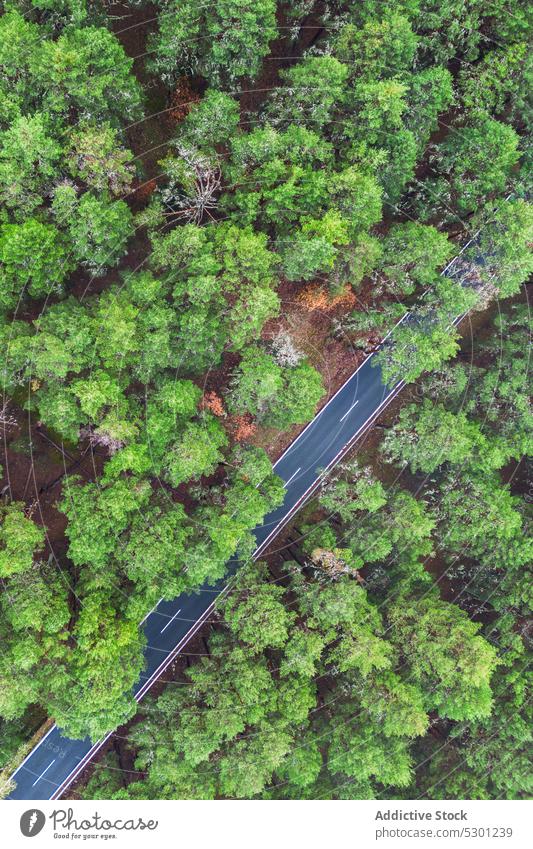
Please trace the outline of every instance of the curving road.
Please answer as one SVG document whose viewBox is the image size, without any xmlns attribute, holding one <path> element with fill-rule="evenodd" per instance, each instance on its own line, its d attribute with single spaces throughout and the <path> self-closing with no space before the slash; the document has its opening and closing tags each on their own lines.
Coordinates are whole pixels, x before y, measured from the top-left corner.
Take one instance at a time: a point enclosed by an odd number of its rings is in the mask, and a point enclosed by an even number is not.
<svg viewBox="0 0 533 849">
<path fill-rule="evenodd" d="M 403 379 L 391 389 L 384 384 L 380 368 L 373 363 L 375 356 L 373 352 L 361 365 L 301 433 L 274 465 L 275 472 L 285 481 L 286 494 L 283 504 L 267 516 L 254 532 L 257 542 L 255 559 L 317 488 L 323 473 L 333 467 L 404 385 Z M 212 610 L 216 599 L 228 584 L 226 579 L 213 586 L 205 586 L 196 595 L 182 595 L 172 601 L 161 601 L 148 615 L 142 624 L 147 638 L 145 653 L 145 670 L 134 689 L 135 697 L 139 701 L 165 669 L 201 626 Z M 32 751 L 12 776 L 17 785 L 9 799 L 58 799 L 113 732 L 94 745 L 88 740 L 73 740 L 65 738 L 55 725 Z M 449 274 L 455 259 L 442 271 Z M 398 323 L 408 320 L 409 312 Z"/>
</svg>

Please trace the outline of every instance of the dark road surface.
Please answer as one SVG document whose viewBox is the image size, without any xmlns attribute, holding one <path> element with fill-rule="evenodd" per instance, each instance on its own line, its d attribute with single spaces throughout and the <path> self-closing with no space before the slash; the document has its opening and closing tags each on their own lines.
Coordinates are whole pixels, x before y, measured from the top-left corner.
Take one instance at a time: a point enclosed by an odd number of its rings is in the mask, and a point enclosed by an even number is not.
<svg viewBox="0 0 533 849">
<path fill-rule="evenodd" d="M 372 365 L 372 354 L 350 378 L 291 445 L 274 466 L 275 472 L 285 481 L 286 493 L 284 503 L 266 517 L 263 524 L 254 530 L 258 545 L 255 556 L 259 555 L 268 542 L 274 537 L 318 484 L 320 471 L 335 464 L 345 449 L 401 387 L 390 390 L 382 384 L 380 369 Z M 225 585 L 225 581 L 213 587 L 204 587 L 197 595 L 182 595 L 172 601 L 161 601 L 146 619 L 143 626 L 147 639 L 145 654 L 145 669 L 135 689 L 136 698 L 140 699 L 211 612 L 216 598 Z M 89 740 L 73 740 L 63 737 L 55 725 L 30 754 L 13 775 L 18 787 L 8 797 L 14 799 L 55 799 L 61 794 L 101 746 L 102 740 L 93 747 Z"/>
<path fill-rule="evenodd" d="M 271 541 L 318 485 L 321 472 L 335 465 L 360 433 L 368 426 L 404 385 L 403 380 L 390 390 L 383 384 L 380 367 L 372 364 L 376 354 L 371 354 L 288 448 L 274 466 L 275 472 L 285 481 L 286 495 L 283 504 L 267 516 L 254 532 L 258 544 L 254 556 L 258 557 L 267 544 Z M 142 623 L 148 641 L 145 651 L 145 670 L 134 690 L 137 700 L 141 699 L 149 688 L 200 627 L 212 611 L 216 598 L 228 583 L 227 579 L 212 587 L 204 587 L 195 595 L 182 595 L 172 601 L 161 601 Z M 89 740 L 73 740 L 63 737 L 55 725 L 29 755 L 13 775 L 17 785 L 9 799 L 58 799 L 111 734 L 93 746 Z M 456 257 L 443 272 L 448 275 Z M 400 321 L 408 319 L 409 312 Z"/>
</svg>

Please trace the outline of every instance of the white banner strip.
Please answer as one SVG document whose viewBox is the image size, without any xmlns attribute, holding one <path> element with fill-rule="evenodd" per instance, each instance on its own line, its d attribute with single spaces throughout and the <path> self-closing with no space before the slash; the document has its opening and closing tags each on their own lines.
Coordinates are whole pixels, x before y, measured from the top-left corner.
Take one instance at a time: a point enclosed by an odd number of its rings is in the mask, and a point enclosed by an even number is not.
<svg viewBox="0 0 533 849">
<path fill-rule="evenodd" d="M 322 801 L 226 801 L 210 802 L 194 801 L 40 802 L 33 808 L 27 802 L 11 801 L 2 806 L 3 846 L 24 846 L 41 847 L 57 846 L 67 841 L 82 844 L 154 848 L 186 846 L 243 849 L 302 848 L 307 849 L 386 847 L 413 849 L 479 847 L 530 847 L 531 803 L 510 801 L 344 801 L 340 802 Z"/>
</svg>

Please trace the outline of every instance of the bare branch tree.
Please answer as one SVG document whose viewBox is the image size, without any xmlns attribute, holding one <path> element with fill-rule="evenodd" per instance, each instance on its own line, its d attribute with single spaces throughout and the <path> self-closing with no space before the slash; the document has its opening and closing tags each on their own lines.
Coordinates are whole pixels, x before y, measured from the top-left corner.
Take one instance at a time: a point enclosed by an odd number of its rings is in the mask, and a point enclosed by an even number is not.
<svg viewBox="0 0 533 849">
<path fill-rule="evenodd" d="M 0 427 L 5 429 L 17 426 L 17 422 L 16 418 L 9 413 L 9 404 L 6 400 L 0 410 Z"/>
<path fill-rule="evenodd" d="M 206 214 L 212 217 L 211 212 L 217 205 L 217 200 L 221 187 L 221 174 L 217 164 L 195 149 L 179 145 L 176 150 L 179 155 L 174 174 L 169 174 L 169 184 L 162 192 L 163 200 L 168 210 L 167 214 L 190 223 L 200 224 Z"/>
</svg>

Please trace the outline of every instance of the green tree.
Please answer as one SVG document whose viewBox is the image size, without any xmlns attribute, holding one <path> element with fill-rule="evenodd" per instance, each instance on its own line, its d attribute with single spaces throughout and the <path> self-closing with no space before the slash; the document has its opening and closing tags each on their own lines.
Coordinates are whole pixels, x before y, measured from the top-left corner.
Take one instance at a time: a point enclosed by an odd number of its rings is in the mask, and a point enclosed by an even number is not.
<svg viewBox="0 0 533 849">
<path fill-rule="evenodd" d="M 119 543 L 119 535 L 127 528 L 132 515 L 149 502 L 150 484 L 130 478 L 126 480 L 118 480 L 101 487 L 96 484 L 77 485 L 75 481 L 66 488 L 64 497 L 59 506 L 68 519 L 66 534 L 69 540 L 69 556 L 75 565 L 89 565 L 96 570 L 105 571 L 110 556 Z"/>
<path fill-rule="evenodd" d="M 55 686 L 66 685 L 62 676 L 68 633 L 67 628 L 71 615 L 68 599 L 68 585 L 66 577 L 57 569 L 57 564 L 50 561 L 46 564 L 33 558 L 33 549 L 42 547 L 44 533 L 34 525 L 32 541 L 32 529 L 21 525 L 29 520 L 15 514 L 18 505 L 12 504 L 13 512 L 5 517 L 3 528 L 4 538 L 9 534 L 7 542 L 15 535 L 17 540 L 17 552 L 12 554 L 9 570 L 3 570 L 0 604 L 0 632 L 3 650 L 0 660 L 0 714 L 9 720 L 22 716 L 28 705 L 39 703 L 49 710 L 48 696 Z M 9 527 L 13 518 L 17 519 L 18 527 Z M 6 554 L 10 548 L 7 543 L 2 553 Z"/>
<path fill-rule="evenodd" d="M 4 583 L 2 598 L 2 612 L 4 619 L 15 632 L 22 632 L 27 629 L 47 634 L 55 634 L 65 630 L 71 616 L 67 594 L 66 576 L 62 576 L 55 563 L 45 563 L 37 561 L 18 573 L 12 573 Z"/>
<path fill-rule="evenodd" d="M 201 421 L 189 423 L 179 438 L 169 450 L 165 462 L 166 475 L 172 485 L 176 487 L 183 482 L 212 474 L 222 459 L 221 448 L 227 445 L 227 436 L 220 422 L 212 415 L 204 414 Z"/>
<path fill-rule="evenodd" d="M 15 119 L 12 125 L 0 135 L 0 201 L 17 215 L 23 217 L 31 213 L 43 203 L 44 198 L 51 190 L 61 154 L 61 146 L 49 133 L 45 114 L 37 113 L 31 116 L 21 116 Z"/>
<path fill-rule="evenodd" d="M 19 9 L 27 15 L 37 19 L 50 30 L 62 29 L 69 24 L 78 26 L 94 18 L 101 18 L 102 7 L 100 0 L 90 4 L 85 0 L 32 0 L 28 3 L 23 0 L 4 0 L 4 6 Z"/>
<path fill-rule="evenodd" d="M 229 399 L 230 409 L 239 413 L 247 411 L 269 426 L 284 428 L 294 423 L 302 423 L 312 418 L 318 402 L 324 393 L 321 375 L 308 362 L 303 362 L 293 367 L 282 367 L 277 364 L 273 356 L 255 346 L 245 351 L 238 369 L 233 378 L 233 385 Z"/>
<path fill-rule="evenodd" d="M 321 374 L 309 363 L 303 362 L 293 368 L 285 371 L 285 384 L 280 395 L 271 406 L 264 420 L 267 425 L 279 428 L 287 428 L 291 423 L 302 424 L 308 421 L 314 416 L 318 403 L 324 394 L 324 387 Z"/>
<path fill-rule="evenodd" d="M 477 58 L 482 34 L 482 21 L 485 8 L 481 0 L 461 0 L 457 4 L 451 0 L 443 0 L 439 3 L 434 0 L 423 0 L 413 11 L 415 19 L 415 26 L 421 37 L 421 52 L 424 59 L 428 57 L 431 61 L 443 65 L 453 56 L 457 54 L 463 57 L 464 61 L 471 62 Z"/>
<path fill-rule="evenodd" d="M 188 144 L 194 149 L 207 151 L 211 153 L 216 146 L 228 147 L 230 141 L 237 131 L 239 123 L 239 106 L 235 98 L 224 92 L 209 88 L 199 102 L 192 105 L 190 110 L 179 127 L 178 138 L 181 142 Z"/>
<path fill-rule="evenodd" d="M 63 689 L 50 694 L 51 707 L 58 725 L 67 735 L 75 739 L 88 736 L 95 741 L 133 716 L 137 709 L 137 704 L 131 691 L 144 665 L 143 651 L 145 639 L 137 621 L 127 620 L 112 602 L 107 589 L 86 594 L 73 631 L 76 644 L 68 660 L 65 671 L 71 684 Z"/>
<path fill-rule="evenodd" d="M 372 364 L 380 367 L 385 381 L 390 386 L 394 386 L 398 381 L 403 380 L 408 383 L 413 382 L 425 372 L 437 369 L 447 360 L 454 356 L 458 349 L 458 332 L 451 324 L 451 317 L 446 313 L 441 319 L 436 313 L 434 307 L 419 307 L 409 320 L 404 321 L 393 330 L 390 340 L 381 349 Z"/>
<path fill-rule="evenodd" d="M 126 245 L 133 232 L 132 214 L 124 201 L 120 200 L 113 201 L 104 193 L 98 198 L 86 192 L 74 206 L 74 218 L 69 222 L 67 230 L 73 254 L 77 260 L 95 274 L 102 274 L 108 266 L 115 265 L 126 250 Z"/>
<path fill-rule="evenodd" d="M 338 514 L 343 522 L 347 523 L 354 518 L 358 511 L 365 510 L 372 514 L 387 503 L 387 498 L 383 485 L 375 476 L 369 467 L 361 467 L 356 459 L 340 463 L 325 479 L 321 487 L 319 499 L 322 506 L 332 513 Z"/>
<path fill-rule="evenodd" d="M 418 40 L 406 15 L 390 13 L 382 17 L 374 16 L 364 22 L 363 26 L 355 23 L 349 23 L 343 27 L 334 43 L 334 49 L 339 58 L 349 65 L 352 78 L 364 77 L 369 79 L 386 78 L 401 78 L 403 74 L 411 69 L 414 59 Z"/>
<path fill-rule="evenodd" d="M 73 132 L 70 139 L 71 149 L 68 155 L 69 168 L 72 176 L 81 180 L 90 188 L 98 192 L 108 191 L 114 196 L 124 194 L 130 188 L 134 174 L 133 162 L 133 154 L 122 145 L 118 136 L 118 131 L 107 123 L 97 127 L 89 125 Z"/>
<path fill-rule="evenodd" d="M 476 250 L 483 256 L 484 260 L 477 269 L 481 281 L 489 290 L 504 297 L 508 297 L 517 293 L 521 284 L 526 281 L 533 268 L 533 260 L 529 246 L 532 240 L 533 224 L 533 206 L 522 199 L 497 200 L 497 202 L 480 211 L 474 222 L 480 229 Z M 473 257 L 474 251 L 473 247 L 466 252 L 466 259 Z"/>
<path fill-rule="evenodd" d="M 485 427 L 497 436 L 507 457 L 519 460 L 523 456 L 531 453 L 531 443 L 533 432 L 528 385 L 528 353 L 524 345 L 524 337 L 531 334 L 531 321 L 526 304 L 513 304 L 495 318 L 495 331 L 482 347 L 482 351 L 491 357 L 491 361 L 484 370 L 478 372 L 474 395 L 469 405 L 469 410 L 482 417 Z"/>
<path fill-rule="evenodd" d="M 82 28 L 67 28 L 57 40 L 43 40 L 39 48 L 29 59 L 31 71 L 39 86 L 44 90 L 43 99 L 45 109 L 53 114 L 66 115 L 73 112 L 79 121 L 102 122 L 107 121 L 118 126 L 125 120 L 133 120 L 139 116 L 141 97 L 139 85 L 131 72 L 133 61 L 126 53 L 115 35 L 103 27 L 86 26 Z"/>
<path fill-rule="evenodd" d="M 520 154 L 518 149 L 519 137 L 513 128 L 492 118 L 484 117 L 459 128 L 448 136 L 439 149 L 439 169 L 446 175 L 459 212 L 463 213 L 473 211 L 482 199 L 488 195 L 503 192 L 512 169 L 519 159 Z"/>
<path fill-rule="evenodd" d="M 420 685 L 425 697 L 427 709 L 436 709 L 439 714 L 456 720 L 477 718 L 489 715 L 492 709 L 492 695 L 490 687 L 490 679 L 498 661 L 495 649 L 479 635 L 480 625 L 469 620 L 467 614 L 455 605 L 444 602 L 431 594 L 419 599 L 409 599 L 402 597 L 388 608 L 388 616 L 391 626 L 391 637 L 401 652 L 409 669 L 412 680 Z"/>
<path fill-rule="evenodd" d="M 519 568 L 518 551 L 513 550 L 513 541 L 521 534 L 522 518 L 517 509 L 518 502 L 510 493 L 508 487 L 502 486 L 496 473 L 486 474 L 480 472 L 472 473 L 466 470 L 462 477 L 452 470 L 443 482 L 441 489 L 441 498 L 439 504 L 439 515 L 443 528 L 444 544 L 449 551 L 456 552 L 468 551 L 469 556 L 480 558 L 491 556 L 494 563 L 511 562 L 516 558 L 515 566 Z"/>
<path fill-rule="evenodd" d="M 402 224 L 396 224 L 391 227 L 384 240 L 380 268 L 387 278 L 392 291 L 408 296 L 419 286 L 427 287 L 436 281 L 438 273 L 453 253 L 453 249 L 446 234 L 440 233 L 436 228 L 413 222 Z"/>
<path fill-rule="evenodd" d="M 372 782 L 393 787 L 406 787 L 412 780 L 413 759 L 409 750 L 409 740 L 400 738 L 389 738 L 384 735 L 371 723 L 358 721 L 353 716 L 353 708 L 346 704 L 340 715 L 341 723 L 332 731 L 329 750 L 330 770 L 341 773 L 341 783 L 346 784 L 346 777 L 354 777 L 357 785 L 352 789 L 353 798 L 373 798 Z"/>
<path fill-rule="evenodd" d="M 445 745 L 431 752 L 426 775 L 420 776 L 420 784 L 430 798 L 458 798 L 464 796 L 475 799 L 492 799 L 497 798 L 516 799 L 527 798 L 531 790 L 527 753 L 531 743 L 531 705 L 526 696 L 530 675 L 524 668 L 528 659 L 524 657 L 497 669 L 493 677 L 493 683 L 496 708 L 492 716 L 465 723 L 460 723 L 447 740 Z M 447 781 L 442 780 L 443 775 L 447 776 Z"/>
<path fill-rule="evenodd" d="M 413 472 L 421 471 L 429 474 L 445 463 L 456 464 L 467 463 L 474 468 L 483 469 L 500 468 L 506 462 L 507 458 L 500 445 L 491 443 L 483 433 L 479 423 L 470 420 L 464 411 L 452 412 L 428 399 L 424 399 L 421 406 L 410 406 L 401 410 L 398 422 L 386 436 L 383 448 L 388 461 L 408 463 Z"/>
<path fill-rule="evenodd" d="M 438 127 L 438 117 L 448 109 L 454 101 L 454 93 L 452 77 L 447 68 L 441 66 L 425 68 L 411 76 L 409 82 L 409 110 L 405 118 L 407 128 L 413 132 L 419 152 L 422 153 L 431 135 Z"/>
<path fill-rule="evenodd" d="M 266 564 L 258 563 L 240 570 L 232 586 L 231 594 L 222 604 L 225 621 L 233 634 L 248 646 L 256 654 L 268 647 L 279 648 L 285 645 L 289 636 L 289 628 L 296 618 L 296 614 L 287 610 L 282 601 L 285 588 L 268 582 L 268 570 Z"/>
<path fill-rule="evenodd" d="M 184 571 L 183 566 L 187 543 L 192 535 L 191 525 L 181 504 L 168 505 L 156 502 L 145 508 L 142 513 L 137 513 L 132 516 L 127 529 L 121 540 L 121 545 L 116 547 L 114 556 L 128 578 L 135 586 L 135 592 L 130 595 L 128 606 L 128 617 L 139 622 L 161 597 L 162 588 L 166 598 L 173 599 L 190 586 L 190 581 Z"/>
<path fill-rule="evenodd" d="M 244 351 L 237 371 L 234 375 L 228 401 L 231 410 L 239 413 L 247 411 L 256 416 L 262 416 L 270 403 L 279 395 L 283 386 L 283 369 L 267 352 L 258 347 L 250 347 Z"/>
<path fill-rule="evenodd" d="M 28 218 L 23 224 L 6 224 L 0 227 L 0 308 L 11 309 L 16 306 L 19 299 L 26 293 L 35 298 L 58 294 L 62 292 L 64 280 L 72 267 L 64 240 L 56 227 L 33 218 Z"/>
<path fill-rule="evenodd" d="M 269 42 L 277 36 L 275 0 L 261 0 L 252 4 L 247 0 L 219 0 L 200 9 L 192 2 L 178 2 L 174 0 L 160 0 L 159 31 L 149 40 L 149 50 L 155 54 L 150 63 L 152 70 L 168 82 L 172 82 L 182 73 L 203 75 L 212 85 L 233 85 L 239 77 L 256 77 L 261 66 L 261 60 L 268 52 Z"/>
<path fill-rule="evenodd" d="M 0 367 L 0 374 L 3 390 L 6 395 L 16 390 L 16 388 L 25 382 L 25 374 L 30 360 L 32 340 L 32 330 L 25 322 L 7 319 L 0 309 L 0 344 L 4 353 Z"/>
<path fill-rule="evenodd" d="M 224 350 L 239 350 L 257 336 L 265 321 L 277 313 L 280 301 L 273 289 L 276 255 L 267 248 L 267 240 L 264 234 L 254 232 L 251 227 L 240 228 L 232 224 L 202 227 L 189 224 L 175 229 L 162 238 L 154 238 L 154 249 L 151 260 L 153 268 L 164 273 L 166 279 L 172 283 L 175 308 L 178 312 L 178 324 L 175 335 L 183 366 L 190 372 L 198 372 L 217 363 Z"/>
<path fill-rule="evenodd" d="M 45 530 L 37 525 L 32 519 L 25 514 L 23 505 L 17 501 L 9 504 L 4 503 L 0 507 L 0 576 L 3 577 L 27 571 L 31 568 L 35 552 L 43 549 L 45 538 Z"/>
<path fill-rule="evenodd" d="M 526 126 L 531 124 L 531 108 L 527 94 L 532 73 L 531 60 L 527 44 L 524 42 L 512 44 L 502 49 L 490 50 L 476 65 L 467 65 L 461 72 L 459 78 L 459 89 L 463 105 L 468 110 L 485 113 L 494 116 L 503 116 L 506 110 L 510 110 L 512 115 L 525 122 Z"/>
<path fill-rule="evenodd" d="M 267 106 L 268 119 L 275 126 L 281 125 L 286 128 L 290 124 L 304 125 L 310 130 L 317 132 L 332 120 L 343 94 L 348 75 L 348 67 L 333 56 L 306 56 L 290 69 L 285 69 L 279 72 L 284 85 L 272 93 Z"/>
<path fill-rule="evenodd" d="M 6 9 L 0 19 L 0 85 L 2 105 L 0 109 L 0 122 L 4 127 L 19 115 L 22 108 L 32 100 L 33 94 L 32 86 L 33 82 L 29 67 L 29 58 L 39 47 L 39 29 L 36 24 L 28 21 L 17 11 Z"/>
</svg>

